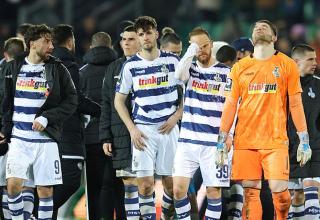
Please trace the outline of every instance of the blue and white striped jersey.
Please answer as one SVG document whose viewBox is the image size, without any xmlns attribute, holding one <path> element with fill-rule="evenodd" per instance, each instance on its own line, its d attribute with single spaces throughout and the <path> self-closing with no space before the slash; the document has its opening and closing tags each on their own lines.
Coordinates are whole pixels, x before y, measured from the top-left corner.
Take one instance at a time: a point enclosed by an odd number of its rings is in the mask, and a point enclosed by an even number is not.
<svg viewBox="0 0 320 220">
<path fill-rule="evenodd" d="M 18 138 L 26 141 L 42 143 L 48 142 L 52 142 L 53 140 L 47 136 L 45 132 L 33 131 L 32 126 L 35 116 L 39 109 L 44 103 L 48 94 L 48 84 L 45 78 L 44 68 L 45 70 L 44 64 L 32 64 L 25 57 L 25 63 L 23 64 L 19 74 L 17 78 L 15 95 L 14 98 L 14 105 L 13 120 L 12 118 L 14 124 L 12 132 L 12 137 Z"/>
<path fill-rule="evenodd" d="M 134 98 L 132 112 L 134 122 L 142 124 L 156 124 L 167 120 L 176 110 L 179 103 L 177 103 L 178 96 L 177 89 L 177 85 L 181 82 L 174 78 L 175 68 L 179 61 L 178 57 L 170 53 L 159 51 L 159 56 L 151 62 L 143 58 L 138 54 L 129 59 L 123 66 L 121 74 L 121 79 L 117 86 L 116 91 L 123 94 L 128 94 L 132 92 Z"/>
<path fill-rule="evenodd" d="M 226 83 L 227 75 L 230 71 L 230 68 L 223 64 L 219 63 L 215 64 L 208 68 L 202 68 L 194 61 L 189 69 L 190 77 L 187 83 L 185 94 L 184 110 L 183 112 L 179 142 L 191 143 L 192 144 L 208 146 L 216 146 L 216 142 L 219 132 L 222 112 L 225 99 L 224 90 Z"/>
</svg>

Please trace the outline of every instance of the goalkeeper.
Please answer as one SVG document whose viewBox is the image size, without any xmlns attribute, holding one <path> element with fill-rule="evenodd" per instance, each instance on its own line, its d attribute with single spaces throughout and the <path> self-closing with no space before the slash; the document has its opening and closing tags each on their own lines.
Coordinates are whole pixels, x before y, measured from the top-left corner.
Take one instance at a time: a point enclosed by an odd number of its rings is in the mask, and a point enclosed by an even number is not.
<svg viewBox="0 0 320 220">
<path fill-rule="evenodd" d="M 245 193 L 244 214 L 245 219 L 254 220 L 262 219 L 262 210 L 260 198 L 261 181 L 262 173 L 269 184 L 272 194 L 277 220 L 286 220 L 291 202 L 290 194 L 288 190 L 289 168 L 287 126 L 287 97 L 289 101 L 289 109 L 299 137 L 299 146 L 297 150 L 297 159 L 302 167 L 311 157 L 311 152 L 304 111 L 301 98 L 301 85 L 297 66 L 295 62 L 284 54 L 274 49 L 274 44 L 277 39 L 277 29 L 272 23 L 266 20 L 261 20 L 256 22 L 253 28 L 252 37 L 254 48 L 254 53 L 236 62 L 231 71 L 229 80 L 230 93 L 225 104 L 222 116 L 220 130 L 219 145 L 223 145 L 226 135 L 229 131 L 237 111 L 237 122 L 235 130 L 233 159 L 232 166 L 232 179 L 242 181 Z M 238 111 L 237 106 L 238 100 L 240 100 Z"/>
</svg>

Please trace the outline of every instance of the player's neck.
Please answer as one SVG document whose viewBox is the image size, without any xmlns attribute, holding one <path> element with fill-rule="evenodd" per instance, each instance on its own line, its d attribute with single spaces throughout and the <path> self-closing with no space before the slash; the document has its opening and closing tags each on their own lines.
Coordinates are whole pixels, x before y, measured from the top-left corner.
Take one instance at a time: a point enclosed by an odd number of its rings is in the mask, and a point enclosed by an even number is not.
<svg viewBox="0 0 320 220">
<path fill-rule="evenodd" d="M 253 57 L 260 60 L 264 60 L 268 59 L 273 56 L 275 52 L 274 45 L 275 44 L 272 43 L 268 44 L 259 44 L 255 45 L 254 50 Z"/>
<path fill-rule="evenodd" d="M 152 61 L 158 57 L 159 57 L 159 53 L 160 53 L 158 48 L 156 47 L 152 48 L 151 50 L 147 50 L 143 49 L 139 52 L 139 55 L 143 58 L 147 60 Z"/>
<path fill-rule="evenodd" d="M 28 61 L 33 64 L 36 64 L 43 63 L 43 61 L 37 54 L 32 52 L 31 50 L 29 54 L 27 57 Z"/>
</svg>

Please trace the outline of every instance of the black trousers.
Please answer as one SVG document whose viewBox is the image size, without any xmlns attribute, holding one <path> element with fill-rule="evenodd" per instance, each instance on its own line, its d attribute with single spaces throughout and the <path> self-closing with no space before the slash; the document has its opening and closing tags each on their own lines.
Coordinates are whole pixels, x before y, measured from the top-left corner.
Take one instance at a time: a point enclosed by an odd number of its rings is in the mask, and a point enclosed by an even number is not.
<svg viewBox="0 0 320 220">
<path fill-rule="evenodd" d="M 109 156 L 107 158 L 104 171 L 103 179 L 103 183 L 101 191 L 101 205 L 102 215 L 103 219 L 107 220 L 108 219 L 113 219 L 113 214 L 115 209 L 116 213 L 116 219 L 119 220 L 126 220 L 125 210 L 124 203 L 124 186 L 123 182 L 121 178 L 117 178 L 116 175 L 115 168 L 114 170 L 112 164 L 112 160 Z"/>
</svg>

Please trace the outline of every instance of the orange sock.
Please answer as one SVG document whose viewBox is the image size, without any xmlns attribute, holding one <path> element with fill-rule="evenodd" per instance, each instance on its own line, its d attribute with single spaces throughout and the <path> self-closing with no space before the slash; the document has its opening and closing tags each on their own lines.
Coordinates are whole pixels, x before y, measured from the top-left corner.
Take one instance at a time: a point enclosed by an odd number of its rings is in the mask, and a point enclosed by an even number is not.
<svg viewBox="0 0 320 220">
<path fill-rule="evenodd" d="M 286 220 L 287 218 L 291 202 L 291 197 L 289 192 L 288 189 L 282 192 L 276 192 L 272 193 L 274 207 L 276 214 L 276 220 Z"/>
<path fill-rule="evenodd" d="M 244 188 L 245 196 L 244 201 L 244 205 L 243 210 L 242 219 L 249 220 L 261 220 L 262 218 L 262 207 L 260 199 L 260 189 L 250 188 Z"/>
</svg>

